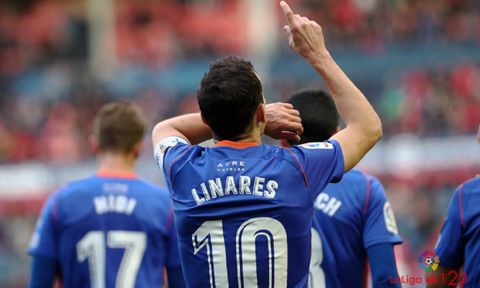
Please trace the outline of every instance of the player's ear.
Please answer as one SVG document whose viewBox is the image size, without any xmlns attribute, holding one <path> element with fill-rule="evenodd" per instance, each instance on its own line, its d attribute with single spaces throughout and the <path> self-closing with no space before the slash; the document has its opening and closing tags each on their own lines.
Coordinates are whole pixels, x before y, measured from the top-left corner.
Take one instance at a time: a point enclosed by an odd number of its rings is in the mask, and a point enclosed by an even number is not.
<svg viewBox="0 0 480 288">
<path fill-rule="evenodd" d="M 89 148 L 90 146 L 91 151 L 95 154 L 97 154 L 99 151 L 99 145 L 97 140 L 94 135 L 90 135 L 88 138 Z"/>
<path fill-rule="evenodd" d="M 256 121 L 259 123 L 266 123 L 266 117 L 265 104 L 261 102 L 257 108 L 256 115 Z"/>
<path fill-rule="evenodd" d="M 141 142 L 137 143 L 134 147 L 133 146 L 132 153 L 136 160 L 139 157 L 141 149 L 142 143 L 143 142 Z"/>
<path fill-rule="evenodd" d="M 203 113 L 200 112 L 201 117 L 202 121 L 205 125 L 209 126 L 209 125 L 205 118 L 204 117 Z"/>
</svg>

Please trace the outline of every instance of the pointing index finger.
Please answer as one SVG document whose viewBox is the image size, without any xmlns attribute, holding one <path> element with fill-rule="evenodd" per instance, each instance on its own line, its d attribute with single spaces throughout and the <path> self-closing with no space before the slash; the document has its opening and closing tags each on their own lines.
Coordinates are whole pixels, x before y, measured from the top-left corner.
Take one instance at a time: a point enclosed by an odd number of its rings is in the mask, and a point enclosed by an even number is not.
<svg viewBox="0 0 480 288">
<path fill-rule="evenodd" d="M 291 24 L 293 21 L 294 14 L 292 10 L 289 6 L 285 1 L 281 1 L 280 4 L 281 7 L 288 22 Z"/>
</svg>

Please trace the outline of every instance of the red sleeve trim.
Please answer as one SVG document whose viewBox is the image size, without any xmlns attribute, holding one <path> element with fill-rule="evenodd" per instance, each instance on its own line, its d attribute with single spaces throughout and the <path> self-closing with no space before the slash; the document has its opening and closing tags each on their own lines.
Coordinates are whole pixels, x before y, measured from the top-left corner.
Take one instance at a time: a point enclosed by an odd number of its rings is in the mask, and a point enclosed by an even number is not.
<svg viewBox="0 0 480 288">
<path fill-rule="evenodd" d="M 174 220 L 174 217 L 173 204 L 174 203 L 170 202 L 170 206 L 171 206 L 169 210 L 169 213 L 167 221 L 167 226 L 169 230 L 172 228 Z"/>
<path fill-rule="evenodd" d="M 371 185 L 367 174 L 363 172 L 361 172 L 364 177 L 366 181 L 366 193 L 365 202 L 364 206 L 363 211 L 364 214 L 368 212 L 369 205 L 369 201 L 371 192 Z"/>
<path fill-rule="evenodd" d="M 287 148 L 288 150 L 296 160 L 300 168 L 303 175 L 306 186 L 308 187 L 309 185 L 305 171 L 300 161 L 297 156 L 293 153 L 289 147 Z"/>
<path fill-rule="evenodd" d="M 464 225 L 464 217 L 462 201 L 462 194 L 464 186 L 464 184 L 462 184 L 459 189 L 459 195 L 458 193 L 459 201 L 459 209 L 461 224 L 463 228 Z"/>
</svg>

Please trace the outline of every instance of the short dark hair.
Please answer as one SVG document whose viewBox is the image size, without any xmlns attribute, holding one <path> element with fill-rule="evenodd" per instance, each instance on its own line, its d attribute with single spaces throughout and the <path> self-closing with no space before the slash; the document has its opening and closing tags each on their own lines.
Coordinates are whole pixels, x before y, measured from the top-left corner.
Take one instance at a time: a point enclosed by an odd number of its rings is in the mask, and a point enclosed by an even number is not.
<svg viewBox="0 0 480 288">
<path fill-rule="evenodd" d="M 228 57 L 217 61 L 210 65 L 209 71 L 203 76 L 200 87 L 197 93 L 197 98 L 199 107 L 204 119 L 218 139 L 227 140 L 235 140 L 241 135 L 248 132 L 252 128 L 253 122 L 253 117 L 258 107 L 263 101 L 262 86 L 260 81 L 254 70 L 252 63 L 239 57 Z"/>
<path fill-rule="evenodd" d="M 289 141 L 289 145 L 296 145 L 311 142 L 318 142 L 327 140 L 335 133 L 339 123 L 339 116 L 334 102 L 330 95 L 324 91 L 320 90 L 304 90 L 296 93 L 288 100 L 300 113 L 304 130 L 300 142 Z"/>
<path fill-rule="evenodd" d="M 142 140 L 146 125 L 140 109 L 136 105 L 126 102 L 112 102 L 101 107 L 96 116 L 94 123 L 94 136 L 99 146 L 99 150 L 104 152 L 109 151 L 126 154 L 132 152 L 135 146 Z"/>
</svg>

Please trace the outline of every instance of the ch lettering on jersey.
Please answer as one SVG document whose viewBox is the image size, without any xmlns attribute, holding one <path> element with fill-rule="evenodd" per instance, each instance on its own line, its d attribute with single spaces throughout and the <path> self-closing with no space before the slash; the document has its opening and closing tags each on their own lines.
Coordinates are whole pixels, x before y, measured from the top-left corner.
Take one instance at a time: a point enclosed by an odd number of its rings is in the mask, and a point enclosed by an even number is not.
<svg viewBox="0 0 480 288">
<path fill-rule="evenodd" d="M 253 179 L 249 176 L 240 175 L 236 180 L 233 176 L 228 176 L 224 178 L 219 178 L 211 179 L 205 182 L 200 183 L 199 187 L 191 189 L 192 195 L 197 205 L 198 205 L 216 198 L 231 195 L 254 195 L 264 197 L 269 199 L 273 199 L 279 186 L 278 182 L 274 180 L 269 180 L 263 177 L 256 176 Z"/>
<path fill-rule="evenodd" d="M 324 192 L 321 192 L 315 201 L 314 206 L 316 209 L 320 210 L 326 214 L 331 217 L 336 213 L 343 203 L 334 197 L 332 197 Z"/>
<path fill-rule="evenodd" d="M 137 202 L 135 198 L 129 198 L 124 195 L 118 195 L 110 194 L 108 195 L 100 196 L 93 198 L 94 207 L 97 214 L 101 215 L 105 213 L 122 213 L 128 215 L 132 214 L 136 206 Z"/>
<path fill-rule="evenodd" d="M 230 160 L 232 161 L 228 161 L 220 163 L 217 164 L 217 172 L 234 172 L 232 171 L 238 172 L 245 171 L 246 164 L 245 161 L 244 161 Z"/>
</svg>

